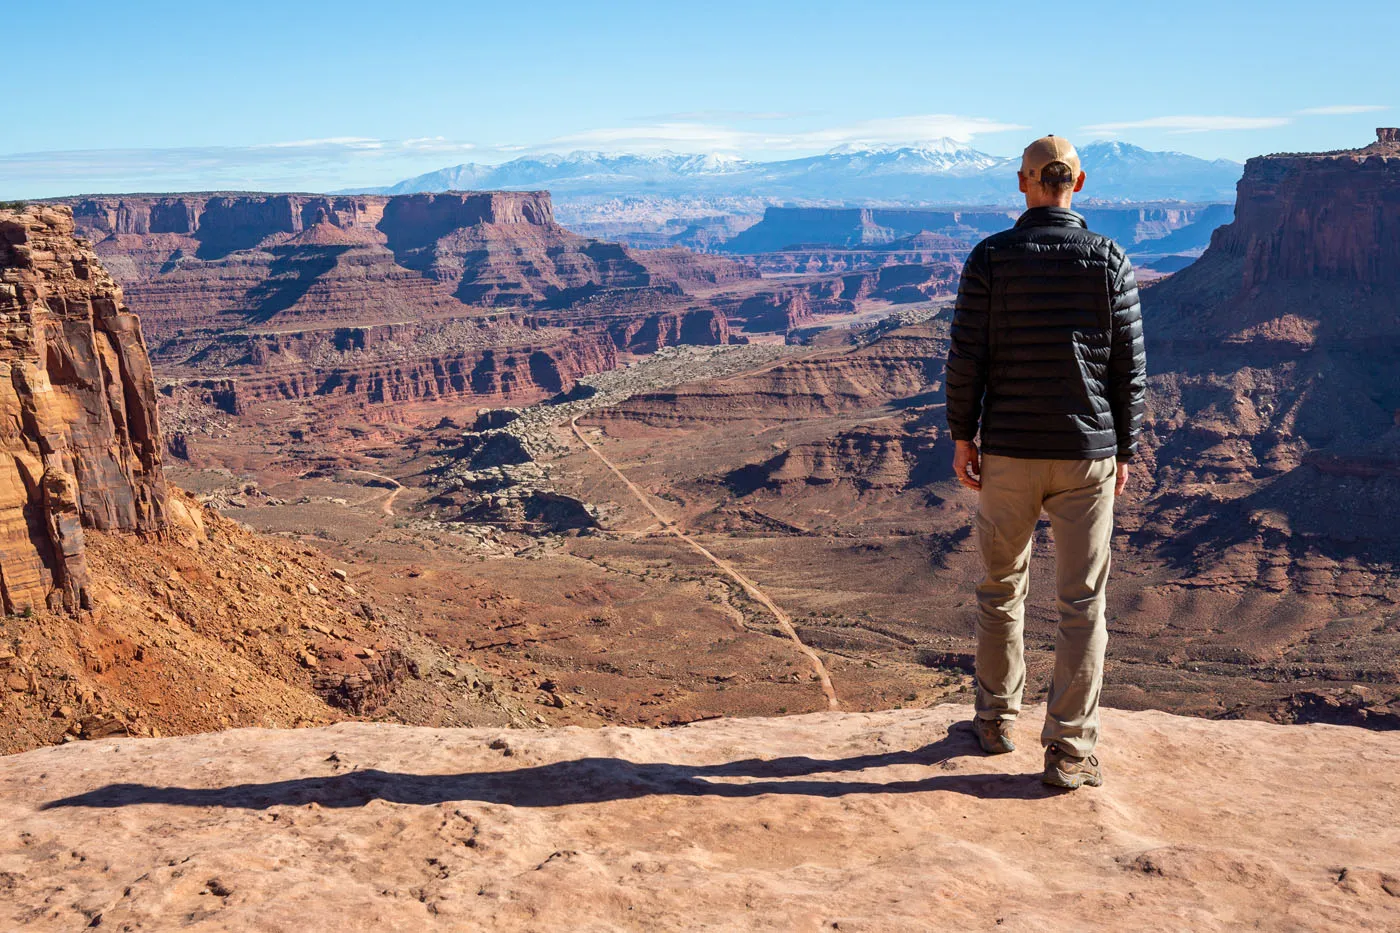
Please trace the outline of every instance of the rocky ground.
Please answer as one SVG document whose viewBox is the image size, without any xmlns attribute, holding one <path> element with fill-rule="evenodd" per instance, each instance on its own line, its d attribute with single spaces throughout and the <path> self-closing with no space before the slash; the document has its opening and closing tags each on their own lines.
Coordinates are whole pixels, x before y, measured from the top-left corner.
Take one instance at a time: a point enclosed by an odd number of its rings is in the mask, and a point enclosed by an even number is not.
<svg viewBox="0 0 1400 933">
<path fill-rule="evenodd" d="M 519 695 L 519 684 L 501 684 L 462 656 L 415 632 L 412 618 L 378 594 L 366 591 L 363 576 L 310 547 L 256 534 L 176 491 L 169 501 L 173 525 L 166 535 L 148 538 L 90 531 L 87 538 L 92 608 L 76 615 L 42 610 L 0 618 L 0 754 L 41 745 L 112 736 L 160 736 L 242 726 L 286 727 L 322 724 L 351 717 L 399 719 L 436 724 L 537 724 L 535 706 Z"/>
<path fill-rule="evenodd" d="M 436 491 L 432 506 L 450 506 L 476 521 L 456 521 L 450 513 L 434 516 L 441 526 L 489 540 L 499 540 L 493 530 L 504 527 L 544 534 L 565 529 L 596 526 L 597 506 L 559 496 L 552 478 L 551 460 L 570 448 L 558 429 L 570 421 L 642 393 L 656 391 L 700 379 L 720 378 L 770 363 L 795 353 L 796 348 L 778 344 L 752 344 L 708 347 L 669 347 L 610 371 L 585 377 L 566 397 L 523 408 L 483 410 L 468 431 L 423 470 L 423 484 Z"/>
<path fill-rule="evenodd" d="M 956 693 L 970 678 L 977 559 L 969 534 L 975 499 L 951 482 L 935 373 L 920 361 L 941 358 L 947 317 L 924 308 L 811 348 L 764 345 L 671 349 L 586 381 L 583 389 L 550 403 L 513 410 L 444 409 L 435 426 L 347 420 L 319 423 L 289 404 L 215 420 L 216 431 L 188 434 L 191 459 L 175 465 L 172 477 L 252 525 L 329 551 L 405 612 L 416 630 L 507 683 L 552 723 L 667 724 L 720 715 L 815 711 L 823 700 L 767 611 L 673 537 L 569 431 L 570 418 L 666 514 L 735 566 L 792 615 L 803 640 L 822 651 L 846 709 L 926 706 Z M 1150 548 L 1161 523 L 1147 524 L 1145 505 L 1178 501 L 1155 490 L 1143 465 L 1122 508 L 1112 591 L 1107 697 L 1115 705 L 1205 715 L 1395 727 L 1400 721 L 1394 662 L 1400 619 L 1384 599 L 1270 591 L 1192 575 Z M 1037 536 L 1027 638 L 1032 692 L 1045 689 L 1055 634 L 1049 531 Z M 316 444 L 292 436 L 315 430 Z M 559 689 L 537 697 L 542 681 Z"/>
<path fill-rule="evenodd" d="M 449 730 L 355 723 L 294 732 L 247 729 L 176 739 L 112 739 L 1 758 L 0 926 L 30 930 L 463 930 L 1051 931 L 1063 929 L 1311 932 L 1394 931 L 1400 920 L 1400 736 L 1345 727 L 1202 721 L 1155 713 L 1107 712 L 1102 750 L 1104 788 L 1055 793 L 1038 783 L 1037 708 L 1027 714 L 1014 755 L 987 759 L 961 724 L 969 709 L 944 705 L 930 710 L 717 721 L 671 730 Z"/>
</svg>

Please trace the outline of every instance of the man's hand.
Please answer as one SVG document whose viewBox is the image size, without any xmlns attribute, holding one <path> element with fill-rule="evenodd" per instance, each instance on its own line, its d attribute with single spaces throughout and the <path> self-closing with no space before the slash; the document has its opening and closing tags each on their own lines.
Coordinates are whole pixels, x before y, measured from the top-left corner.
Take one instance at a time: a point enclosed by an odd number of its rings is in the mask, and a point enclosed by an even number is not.
<svg viewBox="0 0 1400 933">
<path fill-rule="evenodd" d="M 981 471 L 979 449 L 973 441 L 955 441 L 955 454 L 953 466 L 956 477 L 961 484 L 974 491 L 980 491 L 981 487 L 980 476 Z M 1124 482 L 1120 464 L 1120 485 Z"/>
<path fill-rule="evenodd" d="M 1117 462 L 1115 493 L 1115 497 L 1123 495 L 1128 479 L 1128 463 L 1121 461 Z"/>
</svg>

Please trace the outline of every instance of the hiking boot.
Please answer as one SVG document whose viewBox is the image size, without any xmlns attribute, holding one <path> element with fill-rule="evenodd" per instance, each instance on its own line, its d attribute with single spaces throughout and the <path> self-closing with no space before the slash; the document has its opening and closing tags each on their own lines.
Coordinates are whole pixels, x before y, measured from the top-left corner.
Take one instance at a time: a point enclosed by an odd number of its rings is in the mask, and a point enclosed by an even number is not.
<svg viewBox="0 0 1400 933">
<path fill-rule="evenodd" d="M 1069 789 L 1076 789 L 1084 785 L 1096 787 L 1101 786 L 1103 781 L 1097 758 L 1091 755 L 1083 757 L 1073 755 L 1065 748 L 1057 743 L 1051 743 L 1046 749 L 1044 770 L 1041 782 L 1051 786 Z"/>
<path fill-rule="evenodd" d="M 984 752 L 990 755 L 1009 753 L 1015 751 L 1015 745 L 1011 738 L 1012 720 L 993 720 L 977 718 L 974 722 L 974 727 L 980 746 Z"/>
</svg>

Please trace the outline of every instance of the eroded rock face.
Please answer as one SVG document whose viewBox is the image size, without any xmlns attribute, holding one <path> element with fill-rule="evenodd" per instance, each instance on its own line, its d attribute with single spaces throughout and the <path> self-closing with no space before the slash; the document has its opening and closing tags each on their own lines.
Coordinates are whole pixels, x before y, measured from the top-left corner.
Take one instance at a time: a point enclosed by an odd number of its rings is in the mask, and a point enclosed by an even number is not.
<svg viewBox="0 0 1400 933">
<path fill-rule="evenodd" d="M 600 422 L 633 421 L 654 426 L 717 423 L 758 418 L 773 421 L 798 420 L 875 407 L 895 399 L 910 399 L 930 393 L 941 387 L 947 339 L 928 325 L 915 325 L 889 333 L 867 346 L 839 355 L 796 359 L 752 373 L 724 379 L 694 382 L 636 395 L 590 416 Z"/>
<path fill-rule="evenodd" d="M 752 269 L 726 259 L 675 249 L 641 251 L 577 235 L 556 223 L 548 192 L 450 192 L 399 196 L 189 194 L 68 198 L 76 223 L 140 312 L 152 339 L 152 356 L 162 376 L 227 383 L 213 402 L 235 412 L 258 400 L 319 398 L 332 408 L 382 408 L 389 403 L 458 399 L 514 405 L 568 390 L 578 377 L 613 367 L 617 351 L 644 353 L 675 344 L 723 345 L 731 340 L 723 313 L 687 292 L 757 277 Z"/>
<path fill-rule="evenodd" d="M 189 329 L 223 330 L 267 323 L 346 321 L 464 312 L 465 307 L 560 308 L 599 290 L 722 284 L 755 276 L 743 265 L 678 249 L 639 251 L 575 234 L 556 224 L 548 192 L 450 192 L 399 196 L 181 194 L 164 196 L 109 196 L 69 199 L 80 232 L 90 236 L 156 337 L 164 339 Z"/>
<path fill-rule="evenodd" d="M 1267 156 L 1250 160 L 1240 184 L 1236 222 L 1222 229 L 1215 247 L 1244 260 L 1242 287 L 1247 290 L 1274 279 L 1337 278 L 1360 284 L 1393 284 L 1400 280 L 1400 150 L 1387 151 L 1383 140 L 1375 145 L 1355 152 L 1321 155 Z"/>
<path fill-rule="evenodd" d="M 251 402 L 299 399 L 353 400 L 374 406 L 390 403 L 461 399 L 506 401 L 543 398 L 571 389 L 581 376 L 612 369 L 617 363 L 615 348 L 606 335 L 585 334 L 546 344 L 445 351 L 423 358 L 404 360 L 371 360 L 323 369 L 291 368 L 262 375 L 251 374 L 232 383 L 232 404 L 219 406 L 231 412 L 244 411 Z"/>
<path fill-rule="evenodd" d="M 1174 506 L 1165 499 L 1143 528 L 1160 537 L 1202 581 L 1349 596 L 1383 595 L 1400 558 L 1394 530 L 1400 518 L 1400 434 L 1395 417 L 1400 405 L 1400 150 L 1383 130 L 1377 142 L 1359 150 L 1263 156 L 1247 162 L 1234 222 L 1216 231 L 1209 251 L 1194 264 L 1144 292 L 1143 303 L 1153 381 L 1149 393 L 1153 410 L 1144 447 L 1160 489 L 1212 490 L 1214 498 L 1189 496 Z"/>
<path fill-rule="evenodd" d="M 138 319 L 125 308 L 122 292 L 87 246 L 75 238 L 71 211 L 64 207 L 32 207 L 20 212 L 0 211 L 0 418 L 0 600 L 6 613 L 41 606 L 84 607 L 88 580 L 83 527 L 152 533 L 164 527 L 166 500 L 153 378 Z"/>
</svg>

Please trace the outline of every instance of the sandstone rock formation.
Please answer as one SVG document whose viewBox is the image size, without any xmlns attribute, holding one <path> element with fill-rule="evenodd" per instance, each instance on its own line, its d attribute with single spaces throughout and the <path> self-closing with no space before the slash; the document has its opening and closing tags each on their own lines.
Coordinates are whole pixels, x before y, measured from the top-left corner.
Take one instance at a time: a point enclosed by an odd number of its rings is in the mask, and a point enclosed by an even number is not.
<svg viewBox="0 0 1400 933">
<path fill-rule="evenodd" d="M 1400 150 L 1382 131 L 1378 142 L 1364 149 L 1314 154 L 1281 154 L 1250 159 L 1240 184 L 1236 221 L 1216 231 L 1210 248 L 1198 262 L 1145 292 L 1143 302 L 1154 375 L 1148 444 L 1159 488 L 1214 483 L 1212 501 L 1163 510 L 1146 527 L 1171 541 L 1175 558 L 1213 582 L 1254 582 L 1273 588 L 1379 597 L 1389 589 L 1384 580 L 1400 563 L 1394 530 L 1400 515 L 1400 430 L 1395 417 L 1400 405 L 1400 298 Z"/>
<path fill-rule="evenodd" d="M 679 249 L 639 251 L 573 234 L 557 224 L 547 192 L 449 192 L 406 196 L 232 195 L 103 196 L 69 200 L 77 222 L 139 310 L 152 337 L 152 355 L 163 376 L 220 381 L 219 404 L 234 411 L 267 399 L 326 398 L 331 404 L 365 406 L 459 398 L 498 403 L 528 402 L 571 387 L 579 376 L 615 366 L 615 351 L 646 352 L 677 343 L 720 345 L 731 340 L 721 311 L 689 296 L 688 291 L 742 283 L 758 275 L 744 265 Z"/>
<path fill-rule="evenodd" d="M 1275 726 L 1106 710 L 1102 788 L 1059 794 L 1039 785 L 1038 708 L 1028 709 L 1017 753 L 989 760 L 963 726 L 969 708 L 942 706 L 918 710 L 711 721 L 679 729 L 444 730 L 361 723 L 294 731 L 248 729 L 176 739 L 107 739 L 1 758 L 0 926 L 29 930 L 206 928 L 210 929 L 543 930 L 1055 930 L 1073 920 L 1083 929 L 1380 933 L 1400 922 L 1400 830 L 1391 816 L 1400 805 L 1400 736 L 1334 726 Z"/>
<path fill-rule="evenodd" d="M 495 694 L 489 676 L 406 628 L 404 614 L 371 593 L 371 588 L 311 548 L 256 534 L 173 488 L 166 501 L 166 532 L 145 538 L 93 528 L 86 533 L 89 611 L 76 614 L 44 610 L 0 620 L 0 754 L 101 735 L 174 735 L 244 725 L 279 726 L 330 722 L 353 716 L 389 716 L 416 723 L 522 724 L 527 717 Z"/>
<path fill-rule="evenodd" d="M 949 443 L 939 443 L 941 432 L 936 429 L 920 431 L 913 425 L 886 422 L 866 425 L 820 440 L 785 449 L 765 461 L 736 470 L 726 477 L 727 484 L 738 494 L 745 495 L 761 487 L 778 490 L 790 484 L 817 485 L 849 483 L 861 490 L 883 487 L 902 488 L 925 485 L 942 474 L 952 450 Z"/>
<path fill-rule="evenodd" d="M 612 407 L 593 413 L 590 418 L 600 423 L 617 420 L 655 425 L 714 424 L 751 419 L 771 421 L 796 420 L 879 406 L 894 399 L 907 399 L 931 392 L 940 387 L 946 342 L 932 327 L 915 325 L 892 332 L 862 348 L 846 352 L 829 352 L 778 363 L 755 372 L 719 380 L 696 382 L 661 391 L 639 393 Z"/>
<path fill-rule="evenodd" d="M 548 192 L 453 192 L 395 197 L 290 195 L 182 195 L 69 199 L 80 232 L 89 235 L 158 339 L 191 327 L 227 329 L 268 322 L 351 320 L 448 310 L 461 313 L 463 306 L 557 307 L 600 289 L 718 284 L 754 276 L 742 266 L 678 249 L 638 251 L 573 234 L 556 224 Z"/>
<path fill-rule="evenodd" d="M 162 444 L 156 414 L 154 382 L 138 319 L 126 309 L 122 292 L 88 247 L 75 239 L 71 212 L 63 206 L 0 212 L 0 316 L 6 328 L 0 350 L 0 450 L 0 599 L 7 614 L 44 606 L 74 608 L 89 605 L 83 528 L 151 533 L 165 525 L 166 490 L 161 467 Z"/>
</svg>

